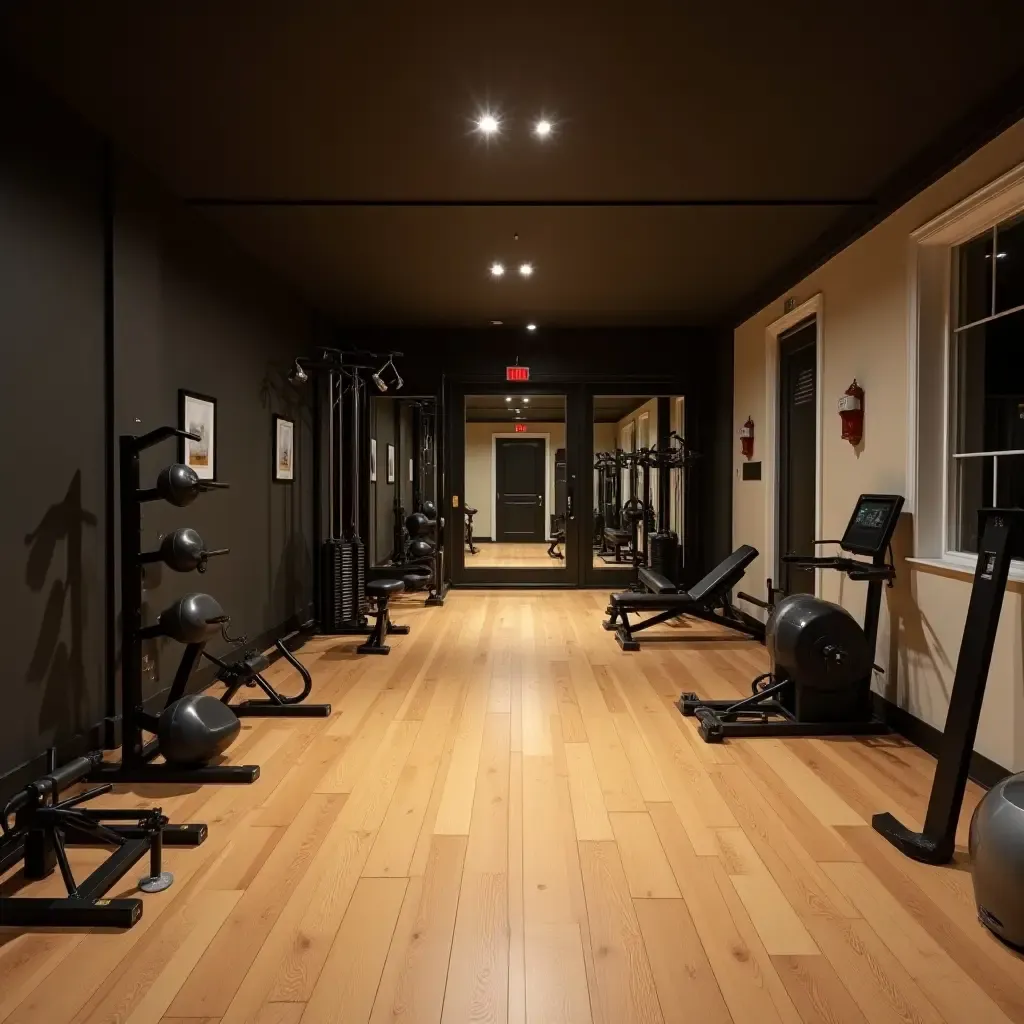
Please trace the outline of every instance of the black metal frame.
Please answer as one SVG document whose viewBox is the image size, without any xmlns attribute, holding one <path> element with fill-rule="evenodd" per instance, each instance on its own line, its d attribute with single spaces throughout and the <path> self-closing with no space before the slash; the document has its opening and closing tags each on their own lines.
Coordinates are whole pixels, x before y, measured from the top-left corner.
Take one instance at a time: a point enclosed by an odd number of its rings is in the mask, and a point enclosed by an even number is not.
<svg viewBox="0 0 1024 1024">
<path fill-rule="evenodd" d="M 60 791 L 86 777 L 100 760 L 98 752 L 76 759 L 16 794 L 3 810 L 3 836 L 0 840 L 0 875 L 22 860 L 25 881 L 44 879 L 59 868 L 67 895 L 63 897 L 0 897 L 0 926 L 27 927 L 132 927 L 142 917 L 143 901 L 137 898 L 105 899 L 105 894 L 141 859 L 149 854 L 149 880 L 161 879 L 163 845 L 197 846 L 207 838 L 205 824 L 169 826 L 160 808 L 103 810 L 81 808 L 81 804 L 112 789 L 108 783 L 61 801 Z M 79 845 L 112 845 L 111 855 L 83 881 L 76 881 L 65 847 Z M 170 884 L 170 876 L 165 876 L 161 888 Z M 13 812 L 15 820 L 12 828 L 7 820 Z"/>
<path fill-rule="evenodd" d="M 984 523 L 974 580 L 939 754 L 923 830 L 919 832 L 909 829 L 888 812 L 873 815 L 872 827 L 909 858 L 930 864 L 942 864 L 951 861 L 955 850 L 956 835 L 1011 561 L 1024 535 L 1024 511 L 1017 509 L 986 509 L 981 512 Z"/>
<path fill-rule="evenodd" d="M 217 679 L 226 684 L 227 688 L 221 699 L 239 717 L 286 717 L 317 718 L 329 717 L 332 711 L 331 704 L 304 704 L 312 689 L 312 678 L 309 670 L 297 660 L 285 644 L 305 632 L 298 629 L 275 642 L 276 657 L 284 658 L 299 674 L 304 685 L 297 695 L 284 696 L 261 674 L 272 662 L 258 651 L 245 651 L 240 658 L 229 663 L 203 650 L 203 656 L 219 668 Z M 265 699 L 248 699 L 232 705 L 231 700 L 243 686 L 259 687 L 265 695 Z"/>
<path fill-rule="evenodd" d="M 640 650 L 640 643 L 634 637 L 635 633 L 682 616 L 688 616 L 726 627 L 736 632 L 736 636 L 713 636 L 716 642 L 737 640 L 744 641 L 755 640 L 763 644 L 765 635 L 764 624 L 736 608 L 727 593 L 722 599 L 709 606 L 696 603 L 689 607 L 668 609 L 635 623 L 630 623 L 628 617 L 629 612 L 610 604 L 608 609 L 609 619 L 601 623 L 606 630 L 615 631 L 617 644 L 625 651 L 633 652 Z M 670 640 L 687 640 L 686 636 L 671 636 Z"/>
<path fill-rule="evenodd" d="M 151 782 L 181 784 L 221 783 L 252 783 L 259 777 L 259 765 L 234 766 L 212 765 L 189 769 L 151 762 L 159 753 L 159 743 L 155 738 L 147 741 L 143 733 L 154 730 L 154 717 L 147 712 L 142 682 L 142 642 L 144 631 L 142 619 L 143 557 L 141 503 L 158 499 L 157 492 L 141 488 L 140 457 L 141 451 L 172 438 L 180 438 L 186 432 L 172 427 L 160 427 L 142 436 L 122 435 L 119 440 L 120 468 L 120 568 L 121 580 L 121 761 L 116 763 L 102 762 L 92 774 L 92 778 L 121 783 L 140 783 Z M 179 678 L 187 658 L 187 651 L 179 670 Z M 177 677 L 171 693 L 180 688 Z"/>
</svg>

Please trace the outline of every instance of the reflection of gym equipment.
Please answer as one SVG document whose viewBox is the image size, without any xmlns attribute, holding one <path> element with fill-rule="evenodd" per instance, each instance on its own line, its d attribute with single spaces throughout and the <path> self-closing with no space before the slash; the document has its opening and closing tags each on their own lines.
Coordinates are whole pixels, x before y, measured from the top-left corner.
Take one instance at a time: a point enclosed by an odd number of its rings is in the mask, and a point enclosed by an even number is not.
<svg viewBox="0 0 1024 1024">
<path fill-rule="evenodd" d="M 571 498 L 568 487 L 566 449 L 558 448 L 555 453 L 554 469 L 555 473 L 554 502 L 554 512 L 550 514 L 549 535 L 550 542 L 546 553 L 551 557 L 563 561 L 565 557 L 559 547 L 565 543 L 567 517 L 571 514 Z"/>
<path fill-rule="evenodd" d="M 154 626 L 142 625 L 143 566 L 157 559 L 179 571 L 199 570 L 209 555 L 195 531 L 179 531 L 157 554 L 142 552 L 141 503 L 154 500 L 169 500 L 178 507 L 186 505 L 212 486 L 185 466 L 171 466 L 159 474 L 157 487 L 146 491 L 140 487 L 140 453 L 146 449 L 173 437 L 197 438 L 183 431 L 165 426 L 140 437 L 127 435 L 120 437 L 121 623 L 121 762 L 99 763 L 91 773 L 95 778 L 113 782 L 216 783 L 252 783 L 259 777 L 259 766 L 212 766 L 207 764 L 231 742 L 241 726 L 236 715 L 212 695 L 185 695 L 186 684 L 204 646 L 227 623 L 227 617 L 212 596 L 190 593 L 163 611 Z M 187 645 L 163 708 L 156 715 L 147 709 L 142 684 L 142 643 L 146 638 L 165 636 Z M 198 841 L 185 830 L 180 840 L 176 829 L 168 833 L 177 842 Z M 166 763 L 152 763 L 161 754 Z"/>
<path fill-rule="evenodd" d="M 1024 554 L 1024 511 L 1017 509 L 981 509 L 979 555 L 923 832 L 910 830 L 889 813 L 875 814 L 872 826 L 906 856 L 925 863 L 942 864 L 952 860 L 957 829 L 1011 560 Z M 1022 775 L 1014 775 L 993 788 L 977 807 L 970 834 L 975 893 L 982 923 L 1013 944 L 1024 945 L 1024 905 L 1021 901 L 1020 859 L 1024 848 L 1024 817 L 1021 810 Z"/>
<path fill-rule="evenodd" d="M 0 896 L 0 922 L 3 926 L 60 928 L 131 927 L 142 917 L 143 901 L 137 898 L 106 898 L 106 893 L 142 858 L 149 854 L 149 873 L 137 882 L 143 892 L 159 892 L 173 884 L 173 875 L 162 870 L 162 849 L 165 842 L 198 846 L 206 837 L 206 825 L 175 826 L 165 833 L 168 822 L 159 808 L 106 810 L 83 808 L 83 804 L 111 790 L 109 783 L 61 800 L 61 792 L 88 777 L 103 760 L 99 752 L 76 758 L 16 793 L 0 811 L 0 875 L 22 860 L 25 880 L 42 880 L 59 868 L 67 894 L 61 898 Z M 80 845 L 113 847 L 108 857 L 83 881 L 75 880 L 67 848 Z"/>
<path fill-rule="evenodd" d="M 474 516 L 478 513 L 478 509 L 466 506 L 462 509 L 465 517 L 465 543 L 469 554 L 476 555 L 479 550 L 474 546 L 473 533 L 473 522 Z"/>
<path fill-rule="evenodd" d="M 650 592 L 642 593 L 629 591 L 610 595 L 607 620 L 602 624 L 607 631 L 616 631 L 616 640 L 624 651 L 637 651 L 640 644 L 633 634 L 682 615 L 688 615 L 737 630 L 746 638 L 764 639 L 764 625 L 734 608 L 730 593 L 740 581 L 749 565 L 758 555 L 757 549 L 745 544 L 731 554 L 688 591 L 678 591 L 672 582 L 642 568 L 638 571 L 641 581 Z M 628 614 L 654 612 L 649 618 L 630 624 Z"/>
<path fill-rule="evenodd" d="M 743 700 L 702 700 L 693 692 L 683 692 L 677 704 L 683 715 L 697 717 L 701 736 L 707 742 L 718 742 L 728 736 L 781 736 L 866 735 L 888 732 L 886 725 L 873 716 L 871 686 L 882 586 L 892 584 L 895 574 L 889 546 L 904 502 L 902 496 L 865 494 L 859 498 L 839 546 L 844 551 L 871 558 L 870 562 L 843 556 L 785 555 L 783 561 L 809 568 L 831 569 L 845 573 L 850 579 L 868 582 L 863 629 L 843 607 L 808 595 L 791 595 L 773 606 L 765 627 L 765 641 L 771 661 L 771 671 L 753 681 L 751 696 Z"/>
</svg>

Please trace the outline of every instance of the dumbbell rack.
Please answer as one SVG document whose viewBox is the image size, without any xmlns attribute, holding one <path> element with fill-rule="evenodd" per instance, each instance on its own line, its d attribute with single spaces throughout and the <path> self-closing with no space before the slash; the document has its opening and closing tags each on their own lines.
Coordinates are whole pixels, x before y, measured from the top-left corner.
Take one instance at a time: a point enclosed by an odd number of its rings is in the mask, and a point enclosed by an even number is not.
<svg viewBox="0 0 1024 1024">
<path fill-rule="evenodd" d="M 199 436 L 166 425 L 141 436 L 122 435 L 119 440 L 120 498 L 121 682 L 121 761 L 103 762 L 89 777 L 113 783 L 217 784 L 254 782 L 260 774 L 257 765 L 230 766 L 217 765 L 188 768 L 153 762 L 160 752 L 158 739 L 146 739 L 145 733 L 155 729 L 155 717 L 146 711 L 142 672 L 143 606 L 143 567 L 142 504 L 162 498 L 156 489 L 143 489 L 141 485 L 140 455 L 142 451 L 173 438 L 200 440 Z M 205 835 L 205 825 L 171 826 L 164 831 L 164 842 L 179 845 L 197 845 Z"/>
</svg>

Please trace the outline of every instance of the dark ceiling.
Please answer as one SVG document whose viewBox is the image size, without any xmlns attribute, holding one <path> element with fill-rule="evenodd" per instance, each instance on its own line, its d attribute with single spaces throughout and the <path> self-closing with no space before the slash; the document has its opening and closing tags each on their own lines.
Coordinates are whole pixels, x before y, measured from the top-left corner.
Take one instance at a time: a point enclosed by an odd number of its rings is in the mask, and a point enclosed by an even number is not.
<svg viewBox="0 0 1024 1024">
<path fill-rule="evenodd" d="M 1021 64 L 1024 5 L 1018 2 L 898 3 L 867 0 L 855 5 L 798 0 L 689 4 L 677 0 L 428 4 L 406 0 L 360 5 L 329 0 L 166 2 L 56 0 L 6 5 L 6 43 L 31 70 L 186 198 L 197 201 L 242 243 L 345 323 L 449 326 L 536 320 L 542 325 L 722 324 L 792 283 L 785 275 L 828 250 L 1022 111 Z M 487 106 L 503 115 L 505 131 L 487 146 L 470 132 L 472 116 Z M 534 261 L 534 278 L 487 279 L 491 260 Z M 529 122 L 542 111 L 557 120 L 556 136 L 544 144 L 530 137 Z"/>
</svg>

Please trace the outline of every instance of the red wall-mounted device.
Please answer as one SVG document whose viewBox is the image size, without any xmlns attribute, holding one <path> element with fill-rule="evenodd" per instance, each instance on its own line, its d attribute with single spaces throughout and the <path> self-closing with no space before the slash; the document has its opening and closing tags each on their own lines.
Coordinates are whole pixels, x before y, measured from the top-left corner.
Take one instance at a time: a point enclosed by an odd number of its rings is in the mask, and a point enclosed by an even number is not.
<svg viewBox="0 0 1024 1024">
<path fill-rule="evenodd" d="M 529 380 L 529 368 L 525 366 L 520 366 L 510 366 L 506 367 L 506 381 L 521 382 Z"/>
</svg>

